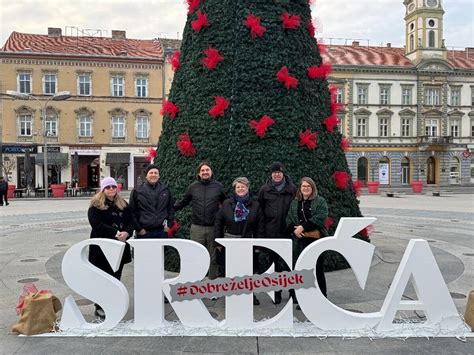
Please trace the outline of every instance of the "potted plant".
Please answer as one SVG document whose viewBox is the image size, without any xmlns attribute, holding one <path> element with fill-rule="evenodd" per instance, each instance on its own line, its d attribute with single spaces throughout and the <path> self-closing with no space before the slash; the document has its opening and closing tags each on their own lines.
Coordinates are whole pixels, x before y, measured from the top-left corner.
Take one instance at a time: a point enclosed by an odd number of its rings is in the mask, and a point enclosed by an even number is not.
<svg viewBox="0 0 474 355">
<path fill-rule="evenodd" d="M 423 188 L 423 181 L 421 180 L 419 180 L 420 167 L 418 165 L 417 172 L 417 179 L 412 181 L 411 184 L 412 189 L 413 193 L 421 193 Z"/>
<path fill-rule="evenodd" d="M 378 193 L 378 191 L 380 183 L 379 181 L 374 181 L 375 175 L 375 169 L 373 168 L 371 169 L 372 173 L 372 181 L 368 181 L 367 184 L 369 194 L 370 193 Z"/>
</svg>

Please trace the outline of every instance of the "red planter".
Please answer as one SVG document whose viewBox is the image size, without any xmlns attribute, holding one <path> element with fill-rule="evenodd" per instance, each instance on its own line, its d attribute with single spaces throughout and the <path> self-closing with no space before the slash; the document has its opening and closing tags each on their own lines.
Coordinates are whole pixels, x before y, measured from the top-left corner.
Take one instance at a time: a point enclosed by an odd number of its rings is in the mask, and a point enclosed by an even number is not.
<svg viewBox="0 0 474 355">
<path fill-rule="evenodd" d="M 368 192 L 371 193 L 378 193 L 378 191 L 380 183 L 379 181 L 369 181 L 368 183 L 367 181 Z"/>
<path fill-rule="evenodd" d="M 8 199 L 12 199 L 14 196 L 14 190 L 16 189 L 16 185 L 8 185 L 8 189 L 7 196 Z"/>
<path fill-rule="evenodd" d="M 52 193 L 53 197 L 59 198 L 63 198 L 66 186 L 67 185 L 61 184 L 51 184 Z"/>
<path fill-rule="evenodd" d="M 423 188 L 423 181 L 412 181 L 411 185 L 412 187 L 412 191 L 415 193 L 421 193 Z"/>
</svg>

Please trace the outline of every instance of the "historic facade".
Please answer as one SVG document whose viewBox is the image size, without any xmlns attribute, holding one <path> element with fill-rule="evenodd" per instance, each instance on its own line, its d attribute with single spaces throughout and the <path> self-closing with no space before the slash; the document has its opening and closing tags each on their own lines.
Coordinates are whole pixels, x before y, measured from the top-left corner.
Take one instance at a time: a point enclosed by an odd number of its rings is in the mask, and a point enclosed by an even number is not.
<svg viewBox="0 0 474 355">
<path fill-rule="evenodd" d="M 381 185 L 399 186 L 408 185 L 414 180 L 443 186 L 474 183 L 474 162 L 471 152 L 474 148 L 474 48 L 467 48 L 463 51 L 446 49 L 443 37 L 443 8 L 440 0 L 405 0 L 406 46 L 402 48 L 364 46 L 357 42 L 345 46 L 331 45 L 326 46 L 325 60 L 334 66 L 330 79 L 337 88 L 337 101 L 344 103 L 345 108 L 340 115 L 342 133 L 351 139 L 351 147 L 346 156 L 354 178 L 364 182 L 379 181 Z"/>
<path fill-rule="evenodd" d="M 112 31 L 111 38 L 83 36 L 64 36 L 60 28 L 48 28 L 48 35 L 28 34 L 13 32 L 0 52 L 0 70 L 2 77 L 2 132 L 1 148 L 4 169 L 11 183 L 21 187 L 26 185 L 24 173 L 25 151 L 29 150 L 33 170 L 31 186 L 43 187 L 44 148 L 48 150 L 48 168 L 49 182 L 69 182 L 76 180 L 79 186 L 93 188 L 98 186 L 100 179 L 110 175 L 120 180 L 127 189 L 134 186 L 148 163 L 145 158 L 150 146 L 155 146 L 161 130 L 162 118 L 160 113 L 162 100 L 170 86 L 171 69 L 162 67 L 166 62 L 163 47 L 159 40 L 139 40 L 127 39 L 125 31 Z M 56 101 L 58 93 L 68 91 L 67 100 Z"/>
</svg>

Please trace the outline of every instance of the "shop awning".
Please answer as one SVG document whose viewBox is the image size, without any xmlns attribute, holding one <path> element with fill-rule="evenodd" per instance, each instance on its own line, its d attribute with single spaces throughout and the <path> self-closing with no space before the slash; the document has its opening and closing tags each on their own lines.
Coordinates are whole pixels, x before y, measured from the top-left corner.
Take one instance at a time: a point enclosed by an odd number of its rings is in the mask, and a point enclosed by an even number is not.
<svg viewBox="0 0 474 355">
<path fill-rule="evenodd" d="M 48 162 L 48 165 L 54 165 L 67 166 L 68 164 L 68 154 L 66 153 L 52 152 L 48 152 L 47 158 Z M 44 165 L 44 157 L 43 153 L 38 153 L 37 155 L 36 153 L 35 163 L 38 165 Z"/>
<path fill-rule="evenodd" d="M 130 163 L 130 153 L 107 153 L 106 158 L 106 165 L 114 165 L 125 164 L 129 165 Z"/>
</svg>

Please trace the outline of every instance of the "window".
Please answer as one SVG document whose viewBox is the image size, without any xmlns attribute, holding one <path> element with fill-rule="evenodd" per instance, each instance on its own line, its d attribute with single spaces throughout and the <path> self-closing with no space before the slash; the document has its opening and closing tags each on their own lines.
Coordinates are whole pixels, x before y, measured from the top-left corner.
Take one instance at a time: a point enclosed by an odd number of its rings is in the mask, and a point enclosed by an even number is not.
<svg viewBox="0 0 474 355">
<path fill-rule="evenodd" d="M 410 87 L 402 87 L 402 105 L 411 105 L 412 103 L 412 88 Z"/>
<path fill-rule="evenodd" d="M 136 81 L 136 96 L 139 97 L 147 97 L 148 95 L 148 79 L 146 78 L 137 78 Z"/>
<path fill-rule="evenodd" d="M 428 47 L 430 48 L 434 48 L 435 46 L 435 32 L 432 30 L 430 30 L 428 34 Z"/>
<path fill-rule="evenodd" d="M 471 88 L 471 106 L 474 107 L 474 88 L 472 85 Z"/>
<path fill-rule="evenodd" d="M 474 120 L 471 120 L 471 137 L 474 137 Z"/>
<path fill-rule="evenodd" d="M 450 135 L 453 137 L 459 137 L 459 130 L 460 132 L 459 125 L 459 120 L 457 119 L 451 119 L 450 122 Z"/>
<path fill-rule="evenodd" d="M 114 116 L 112 118 L 112 137 L 115 138 L 124 138 L 125 136 L 125 121 L 124 117 L 120 117 Z"/>
<path fill-rule="evenodd" d="M 440 105 L 440 89 L 438 88 L 426 88 L 425 91 L 425 105 L 429 105 L 433 106 L 436 105 Z"/>
<path fill-rule="evenodd" d="M 357 125 L 356 123 L 357 135 L 359 137 L 363 137 L 367 136 L 367 119 L 365 118 L 358 118 L 356 119 Z"/>
<path fill-rule="evenodd" d="M 414 49 L 414 37 L 412 33 L 410 36 L 410 51 L 413 51 Z"/>
<path fill-rule="evenodd" d="M 451 90 L 451 106 L 460 106 L 461 90 L 461 88 L 459 87 L 452 87 Z"/>
<path fill-rule="evenodd" d="M 364 105 L 368 104 L 368 86 L 358 86 L 358 102 L 360 105 Z"/>
<path fill-rule="evenodd" d="M 389 119 L 387 118 L 380 118 L 379 121 L 379 136 L 382 137 L 388 137 L 389 135 Z"/>
<path fill-rule="evenodd" d="M 32 77 L 31 73 L 21 72 L 23 73 L 18 73 L 17 78 L 17 88 L 18 92 L 26 94 L 31 94 L 32 82 Z"/>
<path fill-rule="evenodd" d="M 83 96 L 90 96 L 91 94 L 91 75 L 89 74 L 79 74 L 77 78 L 78 84 L 77 82 L 78 90 L 78 95 Z"/>
<path fill-rule="evenodd" d="M 112 96 L 115 96 L 120 97 L 124 96 L 124 77 L 122 76 L 113 76 L 111 80 L 111 88 Z"/>
<path fill-rule="evenodd" d="M 57 117 L 54 115 L 49 115 L 47 116 L 46 117 L 45 126 L 46 136 L 51 137 L 56 137 L 57 135 Z"/>
<path fill-rule="evenodd" d="M 381 86 L 380 89 L 380 105 L 389 105 L 390 101 L 390 88 L 386 86 Z"/>
<path fill-rule="evenodd" d="M 148 117 L 144 116 L 138 116 L 136 119 L 136 138 L 145 139 L 149 138 L 149 121 Z"/>
<path fill-rule="evenodd" d="M 336 103 L 343 103 L 343 88 L 339 87 L 337 87 L 336 90 Z"/>
<path fill-rule="evenodd" d="M 79 117 L 79 137 L 92 137 L 93 133 L 92 128 L 92 120 L 90 116 L 83 116 Z"/>
<path fill-rule="evenodd" d="M 410 132 L 411 120 L 408 118 L 402 118 L 401 121 L 401 136 L 404 137 L 408 137 L 410 136 Z"/>
<path fill-rule="evenodd" d="M 21 114 L 19 117 L 19 136 L 32 136 L 32 118 L 31 114 Z"/>
<path fill-rule="evenodd" d="M 426 136 L 430 137 L 434 137 L 438 136 L 438 120 L 436 119 L 427 119 L 426 122 L 425 130 Z"/>
<path fill-rule="evenodd" d="M 47 73 L 43 74 L 43 92 L 46 94 L 56 94 L 57 90 L 57 75 L 54 73 Z"/>
</svg>

